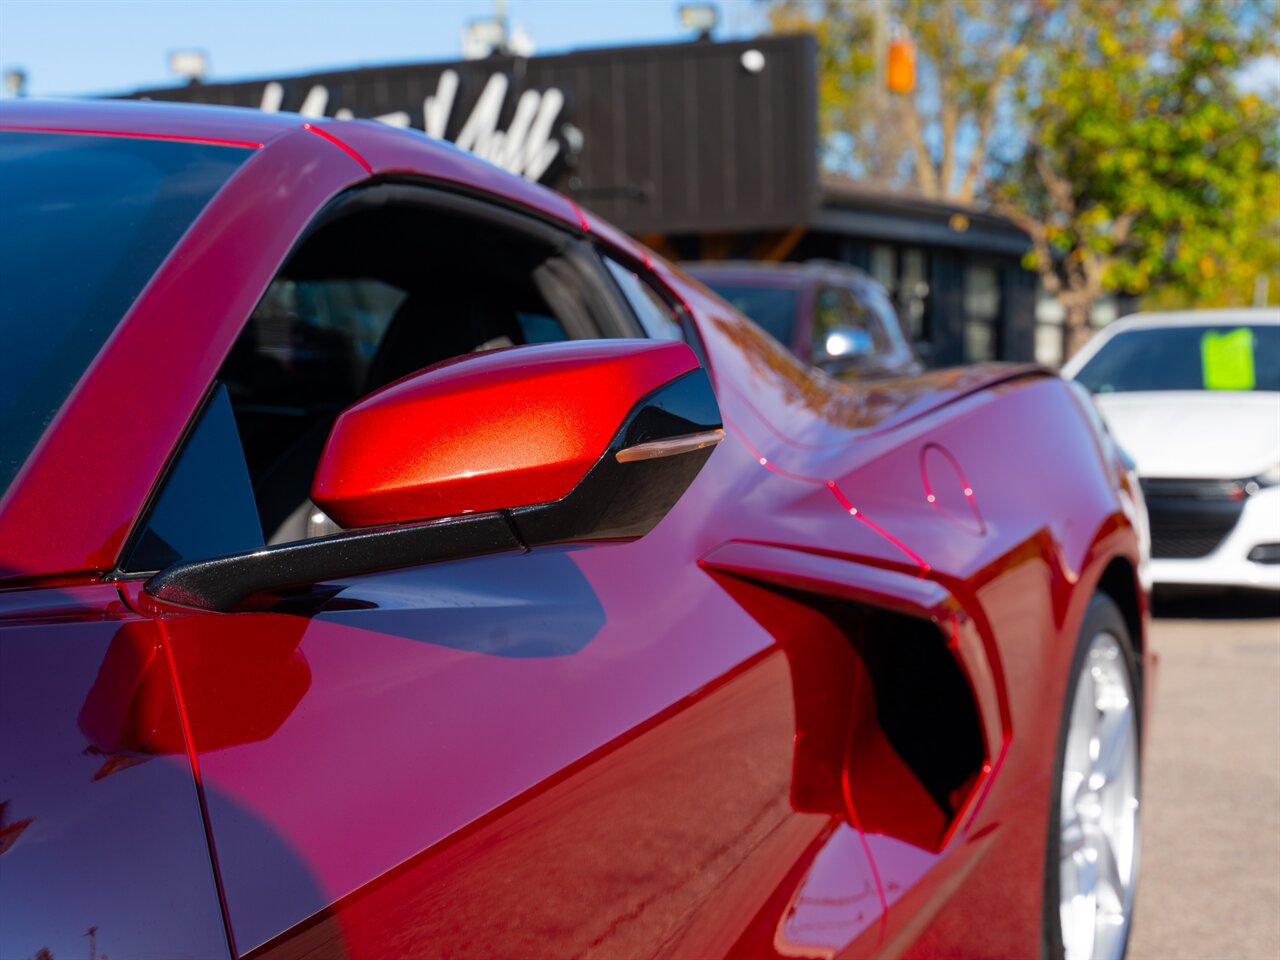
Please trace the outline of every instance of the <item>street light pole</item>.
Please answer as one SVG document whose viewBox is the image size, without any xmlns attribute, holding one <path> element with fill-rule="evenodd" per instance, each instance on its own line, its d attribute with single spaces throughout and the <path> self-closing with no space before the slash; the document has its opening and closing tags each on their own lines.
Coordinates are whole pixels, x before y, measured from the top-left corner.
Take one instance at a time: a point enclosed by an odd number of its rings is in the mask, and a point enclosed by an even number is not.
<svg viewBox="0 0 1280 960">
<path fill-rule="evenodd" d="M 888 98 L 887 93 L 887 62 L 890 33 L 888 0 L 870 0 L 872 19 L 872 32 L 873 74 L 871 111 L 875 141 L 876 172 L 885 175 L 890 162 L 886 132 Z"/>
</svg>

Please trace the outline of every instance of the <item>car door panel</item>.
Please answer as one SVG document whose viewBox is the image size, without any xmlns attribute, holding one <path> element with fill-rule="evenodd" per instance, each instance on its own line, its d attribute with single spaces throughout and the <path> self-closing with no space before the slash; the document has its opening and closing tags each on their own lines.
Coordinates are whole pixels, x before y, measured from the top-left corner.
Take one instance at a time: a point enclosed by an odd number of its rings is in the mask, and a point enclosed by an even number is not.
<svg viewBox="0 0 1280 960">
<path fill-rule="evenodd" d="M 795 717 L 792 672 L 782 648 L 697 567 L 689 529 L 674 517 L 636 543 L 537 550 L 440 564 L 326 585 L 317 613 L 162 614 L 184 690 L 233 930 L 240 949 L 254 948 L 294 928 L 300 938 L 332 901 L 352 897 L 334 916 L 351 956 L 383 956 L 395 946 L 381 936 L 398 927 L 422 932 L 415 949 L 452 955 L 477 937 L 470 913 L 509 917 L 510 931 L 490 919 L 481 953 L 492 955 L 498 943 L 516 950 L 530 930 L 590 932 L 581 949 L 625 956 L 652 955 L 688 936 L 726 953 L 832 820 L 832 812 L 797 813 L 790 804 Z M 279 698 L 289 715 L 261 739 L 227 736 L 246 699 Z M 281 681 L 280 658 L 306 661 L 306 690 Z M 496 876 L 506 877 L 519 908 L 497 912 L 491 904 Z M 717 885 L 735 875 L 755 898 L 728 897 Z M 849 875 L 875 884 L 861 848 Z M 877 934 L 879 912 L 861 904 L 864 925 Z M 291 956 L 288 935 L 272 945 Z"/>
<path fill-rule="evenodd" d="M 180 726 L 169 673 L 154 624 L 129 613 L 112 583 L 0 592 L 0 957 L 29 957 L 46 948 L 54 957 L 84 956 L 87 935 L 105 957 L 228 956 L 228 948 L 196 790 Z"/>
</svg>

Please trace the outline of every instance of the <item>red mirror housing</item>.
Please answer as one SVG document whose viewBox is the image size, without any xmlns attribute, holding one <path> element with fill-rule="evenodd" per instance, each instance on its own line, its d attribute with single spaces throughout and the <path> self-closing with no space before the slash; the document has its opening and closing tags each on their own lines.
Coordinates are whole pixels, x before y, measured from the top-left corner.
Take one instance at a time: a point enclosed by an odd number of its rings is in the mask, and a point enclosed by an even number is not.
<svg viewBox="0 0 1280 960">
<path fill-rule="evenodd" d="M 144 590 L 159 600 L 203 609 L 233 610 L 254 595 L 370 572 L 554 543 L 641 538 L 678 502 L 723 436 L 721 414 L 707 374 L 687 345 L 675 342 L 616 340 L 538 345 L 471 355 L 435 366 L 393 383 L 350 407 L 335 422 L 313 483 L 312 500 L 347 529 L 337 534 L 172 565 L 149 579 Z"/>
<path fill-rule="evenodd" d="M 533 345 L 455 358 L 388 385 L 344 411 L 335 422 L 313 483 L 312 500 L 342 527 L 367 527 L 515 508 L 560 500 L 572 491 L 604 453 L 635 406 L 650 393 L 700 368 L 694 352 L 684 343 L 646 340 L 602 340 Z"/>
</svg>

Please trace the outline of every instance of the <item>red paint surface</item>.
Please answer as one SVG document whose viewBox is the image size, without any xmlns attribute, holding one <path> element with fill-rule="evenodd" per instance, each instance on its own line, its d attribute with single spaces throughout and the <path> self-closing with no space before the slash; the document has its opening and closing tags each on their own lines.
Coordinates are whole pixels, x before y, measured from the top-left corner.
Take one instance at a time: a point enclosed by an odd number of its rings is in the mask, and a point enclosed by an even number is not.
<svg viewBox="0 0 1280 960">
<path fill-rule="evenodd" d="M 105 136 L 161 140 L 234 147 L 258 149 L 264 145 L 260 142 L 235 140 L 174 134 L 114 130 L 24 126 L 0 126 L 0 131 L 15 131 L 41 133 L 54 133 L 72 135 Z"/>
<path fill-rule="evenodd" d="M 568 494 L 603 453 L 631 409 L 647 394 L 697 367 L 697 358 L 686 344 L 637 340 L 553 343 L 490 352 L 442 363 L 376 391 L 342 414 L 334 426 L 313 486 L 312 499 L 342 526 L 357 527 L 451 516 L 554 501 Z"/>
<path fill-rule="evenodd" d="M 27 99 L 6 100 L 0 123 L 4 128 L 69 132 L 82 131 L 131 136 L 158 136 L 163 138 L 264 144 L 299 128 L 301 121 L 296 115 L 259 113 L 245 110 L 229 111 L 158 102 L 114 101 L 104 107 L 102 102 L 89 100 L 43 101 Z"/>
<path fill-rule="evenodd" d="M 531 551 L 406 569 L 329 584 L 312 605 L 229 615 L 163 609 L 125 583 L 132 613 L 91 577 L 109 569 L 230 344 L 296 237 L 329 198 L 368 175 L 358 162 L 292 119 L 165 108 L 19 107 L 0 122 L 265 142 L 204 213 L 78 385 L 0 507 L 0 575 L 29 589 L 0 591 L 0 651 L 5 771 L 18 770 L 7 816 L 55 831 L 37 845 L 30 825 L 0 860 L 0 882 L 45 892 L 32 904 L 80 935 L 116 890 L 134 930 L 186 930 L 185 953 L 226 951 L 200 802 L 235 943 L 262 956 L 601 953 L 628 956 L 1026 955 L 1038 951 L 1050 770 L 1068 664 L 1087 601 L 1110 563 L 1138 561 L 1131 502 L 1107 439 L 1094 434 L 1066 385 L 1030 369 L 942 374 L 877 389 L 842 385 L 815 374 L 657 256 L 647 263 L 696 320 L 726 423 L 726 439 L 668 517 L 640 541 Z M 913 773 L 877 733 L 874 692 L 838 620 L 797 599 L 797 590 L 924 620 L 962 670 L 979 716 L 986 760 L 948 825 L 919 801 Z M 351 121 L 340 138 L 374 170 L 458 187 L 582 231 L 571 203 L 419 136 Z M 982 529 L 940 516 L 921 484 L 924 449 L 945 448 L 981 508 Z M 187 716 L 186 739 L 160 663 L 156 619 L 162 620 Z M 592 237 L 646 263 L 643 248 L 585 214 Z M 147 954 L 151 941 L 139 939 L 102 952 Z"/>
<path fill-rule="evenodd" d="M 46 947 L 55 958 L 85 956 L 87 927 L 98 927 L 97 948 L 106 956 L 229 956 L 191 772 L 177 725 L 173 689 L 162 657 L 157 665 L 157 625 L 126 611 L 113 584 L 91 587 L 0 592 L 0 864 L 0 956 L 24 958 Z"/>
<path fill-rule="evenodd" d="M 325 128 L 306 123 L 303 128 L 317 135 L 338 147 L 359 163 L 366 173 L 373 173 L 372 167 L 360 154 L 341 139 Z"/>
</svg>

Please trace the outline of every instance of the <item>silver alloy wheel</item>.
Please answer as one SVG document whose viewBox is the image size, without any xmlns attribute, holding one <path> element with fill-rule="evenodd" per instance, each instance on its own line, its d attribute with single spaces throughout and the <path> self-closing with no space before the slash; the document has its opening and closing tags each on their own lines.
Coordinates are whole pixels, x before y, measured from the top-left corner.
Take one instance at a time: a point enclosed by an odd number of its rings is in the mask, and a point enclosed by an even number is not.
<svg viewBox="0 0 1280 960">
<path fill-rule="evenodd" d="M 1133 688 L 1123 648 L 1114 634 L 1104 631 L 1092 636 L 1077 682 L 1069 722 L 1060 795 L 1060 860 L 1059 907 L 1064 954 L 1067 960 L 1119 960 L 1125 948 L 1132 909 L 1138 860 L 1139 775 L 1137 718 Z"/>
</svg>

